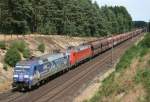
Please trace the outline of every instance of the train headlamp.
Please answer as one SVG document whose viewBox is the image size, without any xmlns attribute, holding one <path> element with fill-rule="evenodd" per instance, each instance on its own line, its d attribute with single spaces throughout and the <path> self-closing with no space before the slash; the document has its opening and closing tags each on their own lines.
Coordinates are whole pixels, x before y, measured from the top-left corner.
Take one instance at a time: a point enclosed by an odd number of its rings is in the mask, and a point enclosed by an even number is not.
<svg viewBox="0 0 150 102">
<path fill-rule="evenodd" d="M 33 76 L 30 76 L 29 79 L 32 80 L 33 80 Z"/>
</svg>

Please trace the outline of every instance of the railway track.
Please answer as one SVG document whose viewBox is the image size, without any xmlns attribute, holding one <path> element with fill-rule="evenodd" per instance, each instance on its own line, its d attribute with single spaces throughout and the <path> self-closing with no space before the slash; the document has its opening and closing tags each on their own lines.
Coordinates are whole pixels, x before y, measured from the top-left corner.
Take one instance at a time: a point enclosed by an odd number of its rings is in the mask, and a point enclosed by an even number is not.
<svg viewBox="0 0 150 102">
<path fill-rule="evenodd" d="M 105 57 L 100 61 L 99 61 L 96 63 L 92 65 L 82 73 L 79 73 L 81 74 L 76 76 L 75 75 L 74 80 L 68 80 L 71 82 L 68 82 L 68 85 L 64 85 L 59 87 L 57 90 L 51 91 L 47 94 L 42 97 L 38 100 L 35 100 L 35 102 L 56 102 L 55 98 L 56 99 L 62 95 L 63 95 L 62 93 L 67 90 L 71 90 L 72 87 L 79 85 L 80 81 L 84 80 L 84 78 L 85 78 L 93 72 L 95 72 L 97 68 L 104 66 L 105 66 L 105 65 L 108 61 L 108 59 L 111 59 L 111 55 L 109 53 L 109 55 Z M 118 50 L 116 54 L 115 52 L 115 55 L 119 55 L 118 51 L 119 52 L 122 52 L 125 47 L 120 47 L 122 48 Z M 116 59 L 120 56 L 114 56 L 115 58 L 113 59 Z M 63 100 L 63 102 L 65 102 L 68 100 Z M 65 84 L 67 84 L 66 82 Z"/>
<path fill-rule="evenodd" d="M 2 99 L 0 95 L 0 101 L 5 102 L 44 102 L 50 102 L 48 101 L 55 102 L 68 102 L 72 101 L 73 97 L 75 97 L 75 94 L 74 94 L 77 89 L 83 85 L 83 83 L 92 79 L 98 74 L 102 74 L 107 71 L 110 67 L 108 69 L 108 64 L 110 64 L 111 60 L 111 54 L 110 56 L 111 51 L 108 51 L 93 59 L 79 66 L 76 69 L 72 70 L 65 74 L 52 80 L 48 83 L 40 87 L 36 90 L 30 91 L 32 92 L 20 93 L 14 93 L 10 95 L 3 96 L 3 98 Z M 129 41 L 116 47 L 114 55 L 114 59 L 117 60 L 121 54 L 123 54 L 125 48 L 126 50 L 129 46 L 129 43 L 133 43 L 136 39 L 135 37 L 134 41 Z M 82 84 L 81 85 L 81 86 L 78 85 Z M 87 78 L 88 77 L 90 78 Z"/>
</svg>

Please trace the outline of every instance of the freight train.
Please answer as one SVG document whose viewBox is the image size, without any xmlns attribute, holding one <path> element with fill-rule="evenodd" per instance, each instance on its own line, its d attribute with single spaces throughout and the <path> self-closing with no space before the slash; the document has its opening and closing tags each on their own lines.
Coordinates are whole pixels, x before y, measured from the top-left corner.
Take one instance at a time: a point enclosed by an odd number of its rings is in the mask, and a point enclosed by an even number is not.
<svg viewBox="0 0 150 102">
<path fill-rule="evenodd" d="M 63 71 L 67 69 L 68 70 L 74 66 L 75 66 L 81 63 L 86 60 L 98 55 L 107 50 L 125 41 L 135 37 L 136 36 L 146 31 L 144 30 L 146 29 L 139 29 L 134 31 L 122 34 L 112 36 L 107 38 L 89 42 L 75 47 L 71 47 L 67 48 L 65 52 L 56 53 L 52 54 L 48 54 L 37 58 L 33 58 L 29 60 L 21 61 L 17 63 L 14 69 L 13 79 L 13 83 L 12 86 L 21 89 L 30 89 L 34 86 L 41 83 L 43 81 L 59 72 Z"/>
</svg>

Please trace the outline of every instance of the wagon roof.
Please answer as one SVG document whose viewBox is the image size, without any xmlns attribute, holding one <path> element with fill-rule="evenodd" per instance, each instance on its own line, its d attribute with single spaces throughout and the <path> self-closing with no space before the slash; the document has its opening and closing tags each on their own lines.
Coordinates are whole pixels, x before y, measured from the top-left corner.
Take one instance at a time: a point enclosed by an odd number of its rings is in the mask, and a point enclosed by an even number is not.
<svg viewBox="0 0 150 102">
<path fill-rule="evenodd" d="M 56 53 L 54 54 L 49 54 L 39 57 L 27 60 L 24 60 L 17 63 L 17 67 L 19 65 L 29 65 L 42 64 L 46 61 L 52 61 L 63 57 L 66 55 L 63 53 Z"/>
<path fill-rule="evenodd" d="M 48 61 L 52 61 L 60 58 L 65 57 L 65 53 L 55 53 L 57 54 L 53 54 L 49 56 L 48 56 L 47 60 L 48 58 Z"/>
<path fill-rule="evenodd" d="M 20 65 L 33 65 L 38 63 L 38 61 L 36 60 L 24 60 L 19 62 L 18 61 L 17 66 Z"/>
</svg>

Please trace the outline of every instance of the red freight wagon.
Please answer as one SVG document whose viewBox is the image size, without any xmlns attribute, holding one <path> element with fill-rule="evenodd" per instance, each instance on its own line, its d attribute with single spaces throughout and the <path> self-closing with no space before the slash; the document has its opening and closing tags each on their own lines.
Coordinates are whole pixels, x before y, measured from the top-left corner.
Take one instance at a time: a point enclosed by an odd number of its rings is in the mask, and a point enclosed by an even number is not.
<svg viewBox="0 0 150 102">
<path fill-rule="evenodd" d="M 89 43 L 91 46 L 93 53 L 92 52 L 93 55 L 91 56 L 94 56 L 100 53 L 101 51 L 101 42 L 100 41 L 96 41 L 96 42 Z"/>
<path fill-rule="evenodd" d="M 105 39 L 101 41 L 102 46 L 101 49 L 103 51 L 107 50 L 109 47 L 109 43 L 108 39 Z"/>
<path fill-rule="evenodd" d="M 107 37 L 108 43 L 108 48 L 111 48 L 113 45 L 113 41 L 112 37 L 108 38 Z"/>
<path fill-rule="evenodd" d="M 94 56 L 100 53 L 101 51 L 102 53 L 101 48 L 102 46 L 101 41 L 102 40 L 105 38 L 101 38 L 101 39 L 93 41 L 94 42 L 90 42 L 86 43 L 89 44 L 91 46 L 92 52 L 93 55 L 91 56 Z"/>
<path fill-rule="evenodd" d="M 71 49 L 70 57 L 70 61 L 71 65 L 74 65 L 86 59 L 91 57 L 92 56 L 92 52 L 91 47 L 90 45 L 82 45 Z"/>
<path fill-rule="evenodd" d="M 119 43 L 120 37 L 119 35 L 118 35 L 114 36 L 113 37 L 114 44 L 115 46 Z"/>
</svg>

